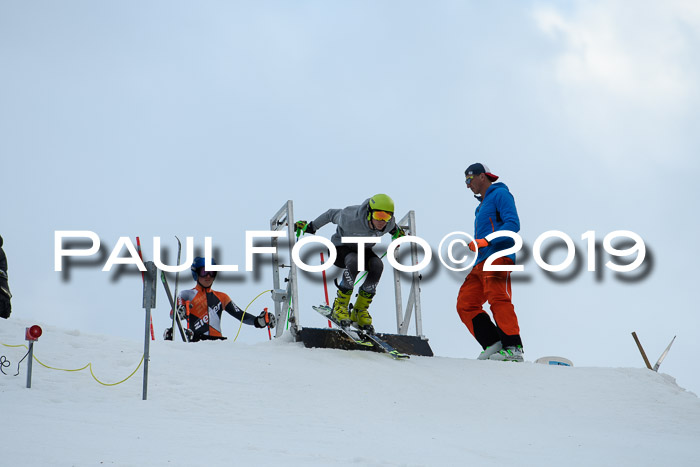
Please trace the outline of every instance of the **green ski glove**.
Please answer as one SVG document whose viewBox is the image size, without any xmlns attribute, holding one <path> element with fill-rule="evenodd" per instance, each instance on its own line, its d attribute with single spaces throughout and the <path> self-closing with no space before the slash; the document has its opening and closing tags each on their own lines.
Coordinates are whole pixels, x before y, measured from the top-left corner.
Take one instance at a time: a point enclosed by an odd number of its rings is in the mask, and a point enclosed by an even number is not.
<svg viewBox="0 0 700 467">
<path fill-rule="evenodd" d="M 301 220 L 294 223 L 295 232 L 297 239 L 305 233 L 314 234 L 316 231 L 311 222 Z"/>
<path fill-rule="evenodd" d="M 399 238 L 404 237 L 406 234 L 404 230 L 399 226 L 397 225 L 393 232 L 390 232 L 392 236 L 392 240 L 395 240 Z"/>
</svg>

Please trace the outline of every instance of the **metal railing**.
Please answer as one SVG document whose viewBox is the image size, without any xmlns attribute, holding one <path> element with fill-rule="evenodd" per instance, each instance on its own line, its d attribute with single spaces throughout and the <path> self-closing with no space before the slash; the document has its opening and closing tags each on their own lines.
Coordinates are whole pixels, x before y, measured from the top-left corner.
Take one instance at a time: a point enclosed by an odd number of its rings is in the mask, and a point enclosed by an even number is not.
<svg viewBox="0 0 700 467">
<path fill-rule="evenodd" d="M 401 272 L 394 268 L 394 281 L 397 327 L 397 333 L 401 335 L 408 335 L 408 331 L 412 316 L 415 316 L 415 322 L 416 336 L 423 337 L 422 328 L 422 320 L 420 296 L 420 272 L 410 272 L 411 278 L 410 290 L 405 311 L 403 309 L 403 305 L 401 279 Z M 405 231 L 407 235 L 416 235 L 416 228 L 415 213 L 412 209 L 400 220 L 396 223 Z M 418 252 L 416 243 L 411 242 L 410 245 L 410 257 L 412 265 L 418 264 Z M 399 252 L 397 248 L 393 253 L 397 261 Z"/>
<path fill-rule="evenodd" d="M 289 264 L 280 263 L 279 245 L 280 241 L 278 237 L 272 237 L 272 246 L 275 250 L 272 257 L 273 279 L 273 289 L 272 294 L 278 326 L 276 328 L 275 337 L 279 337 L 283 334 L 288 315 L 290 329 L 294 337 L 301 328 L 299 322 L 298 291 L 297 268 L 291 258 L 291 254 L 294 244 L 294 227 L 293 202 L 289 199 L 270 220 L 270 230 L 277 231 L 287 229 L 287 236 L 289 260 Z M 285 281 L 287 282 L 286 287 L 282 288 L 280 274 L 281 268 L 289 268 L 289 274 Z"/>
<path fill-rule="evenodd" d="M 298 302 L 298 279 L 297 268 L 292 259 L 292 250 L 294 246 L 294 229 L 293 202 L 289 199 L 270 220 L 270 230 L 277 231 L 287 229 L 288 254 L 289 264 L 285 264 L 281 262 L 279 250 L 280 242 L 278 237 L 272 237 L 272 246 L 274 250 L 272 259 L 273 279 L 273 286 L 272 297 L 278 324 L 274 337 L 280 337 L 286 328 L 285 323 L 289 316 L 289 327 L 295 338 L 302 328 L 300 318 Z M 407 335 L 412 318 L 415 318 L 415 324 L 416 336 L 422 337 L 422 321 L 420 297 L 420 272 L 410 272 L 411 282 L 405 312 L 403 308 L 401 273 L 394 268 L 394 283 L 397 326 L 397 333 L 401 335 Z M 407 235 L 416 235 L 415 211 L 410 211 L 396 224 L 402 227 Z M 410 259 L 412 264 L 418 264 L 418 255 L 417 244 L 410 242 Z M 289 274 L 285 280 L 286 286 L 282 286 L 281 272 L 282 268 L 289 268 Z M 398 261 L 398 249 L 393 252 Z"/>
</svg>

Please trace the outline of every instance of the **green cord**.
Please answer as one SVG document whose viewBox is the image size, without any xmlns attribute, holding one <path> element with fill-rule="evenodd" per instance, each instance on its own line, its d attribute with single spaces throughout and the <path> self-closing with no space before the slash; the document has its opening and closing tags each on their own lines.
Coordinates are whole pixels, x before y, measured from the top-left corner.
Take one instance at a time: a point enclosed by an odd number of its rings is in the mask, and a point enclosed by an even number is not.
<svg viewBox="0 0 700 467">
<path fill-rule="evenodd" d="M 362 276 L 358 279 L 357 279 L 353 285 L 353 287 L 357 285 L 367 274 L 369 272 L 365 271 Z M 380 258 L 380 260 L 384 258 L 386 256 L 387 252 L 385 252 Z"/>
</svg>

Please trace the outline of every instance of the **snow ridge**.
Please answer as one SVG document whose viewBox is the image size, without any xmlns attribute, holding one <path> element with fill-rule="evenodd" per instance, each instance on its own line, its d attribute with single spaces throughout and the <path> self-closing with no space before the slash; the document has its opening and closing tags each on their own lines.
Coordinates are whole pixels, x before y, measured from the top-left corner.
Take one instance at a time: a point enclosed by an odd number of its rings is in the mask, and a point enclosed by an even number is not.
<svg viewBox="0 0 700 467">
<path fill-rule="evenodd" d="M 12 362 L 0 379 L 0 402 L 6 426 L 2 465 L 228 466 L 232 465 L 375 466 L 497 465 L 568 466 L 612 465 L 619 466 L 698 465 L 695 445 L 700 437 L 700 398 L 677 386 L 673 378 L 644 369 L 556 367 L 527 363 L 520 364 L 437 357 L 415 357 L 399 362 L 379 353 L 306 348 L 288 338 L 249 344 L 230 341 L 191 343 L 152 341 L 147 402 L 141 400 L 143 371 L 117 386 L 100 386 L 87 370 L 76 372 L 53 371 L 34 363 L 32 389 L 26 389 L 26 360 L 19 376 L 13 377 L 25 348 L 0 346 L 0 353 Z M 44 333 L 35 346 L 35 355 L 50 367 L 79 368 L 91 361 L 96 377 L 107 382 L 121 381 L 135 369 L 142 357 L 143 343 L 44 326 Z M 28 322 L 11 319 L 0 324 L 0 343 L 21 345 Z"/>
</svg>

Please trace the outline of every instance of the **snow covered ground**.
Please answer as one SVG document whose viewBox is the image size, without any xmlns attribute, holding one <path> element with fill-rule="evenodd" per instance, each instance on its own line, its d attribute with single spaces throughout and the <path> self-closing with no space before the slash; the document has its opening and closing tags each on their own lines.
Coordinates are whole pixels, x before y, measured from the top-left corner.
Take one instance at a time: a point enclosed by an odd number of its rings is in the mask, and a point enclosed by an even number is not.
<svg viewBox="0 0 700 467">
<path fill-rule="evenodd" d="M 436 357 L 414 357 L 406 361 L 395 361 L 384 354 L 308 348 L 283 338 L 251 345 L 233 341 L 190 344 L 152 341 L 147 402 L 142 400 L 142 371 L 117 386 L 104 386 L 94 381 L 89 369 L 77 372 L 53 371 L 35 362 L 31 389 L 26 389 L 26 359 L 18 376 L 13 376 L 26 348 L 0 346 L 0 351 L 10 362 L 0 377 L 0 410 L 3 416 L 2 466 L 229 466 L 234 465 L 367 466 L 512 466 L 698 466 L 697 444 L 700 439 L 700 398 L 676 385 L 671 377 L 644 369 L 614 368 L 551 367 L 532 363 L 519 364 Z M 35 345 L 35 356 L 47 365 L 67 369 L 81 368 L 91 361 L 94 375 L 103 382 L 117 382 L 132 373 L 141 358 L 144 343 L 45 326 L 43 335 Z M 25 326 L 36 324 L 13 318 L 0 323 L 0 343 L 23 344 Z"/>
</svg>

